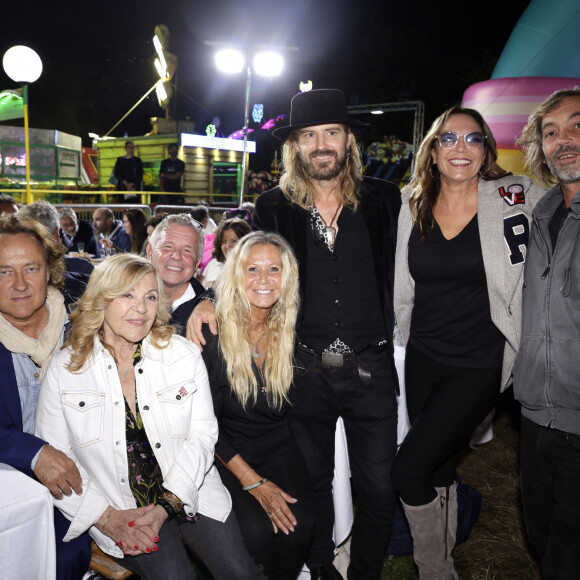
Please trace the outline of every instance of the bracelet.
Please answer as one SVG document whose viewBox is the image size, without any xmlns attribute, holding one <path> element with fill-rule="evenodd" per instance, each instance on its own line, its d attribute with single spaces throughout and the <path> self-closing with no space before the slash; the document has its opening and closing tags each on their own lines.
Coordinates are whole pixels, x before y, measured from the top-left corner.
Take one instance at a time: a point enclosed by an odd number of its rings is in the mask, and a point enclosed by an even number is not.
<svg viewBox="0 0 580 580">
<path fill-rule="evenodd" d="M 200 302 L 203 301 L 209 301 L 215 305 L 216 304 L 216 300 L 214 297 L 210 296 L 204 296 L 202 295 L 201 299 L 200 297 Z"/>
<path fill-rule="evenodd" d="M 104 530 L 111 515 L 113 511 L 113 508 L 108 511 L 108 512 L 105 516 L 104 522 L 100 525 L 100 529 L 101 533 L 104 533 Z M 106 510 L 112 506 L 107 506 Z M 98 523 L 97 521 L 95 525 Z"/>
<path fill-rule="evenodd" d="M 258 482 L 251 485 L 242 487 L 243 492 L 244 491 L 248 491 L 254 489 L 267 482 L 269 480 L 265 478 L 262 479 L 262 480 Z"/>
<path fill-rule="evenodd" d="M 239 478 L 240 483 L 241 482 L 244 476 L 248 473 L 252 471 L 256 471 L 252 468 L 248 468 Z"/>
<path fill-rule="evenodd" d="M 159 497 L 159 499 L 164 501 L 168 503 L 172 507 L 176 514 L 180 512 L 183 507 L 183 502 L 174 494 L 166 490 Z"/>
</svg>

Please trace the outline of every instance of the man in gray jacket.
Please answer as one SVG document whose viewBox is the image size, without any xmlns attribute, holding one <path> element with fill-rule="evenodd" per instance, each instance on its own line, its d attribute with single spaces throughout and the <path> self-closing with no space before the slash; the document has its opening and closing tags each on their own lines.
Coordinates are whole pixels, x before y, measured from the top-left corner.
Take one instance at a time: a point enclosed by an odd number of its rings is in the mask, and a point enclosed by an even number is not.
<svg viewBox="0 0 580 580">
<path fill-rule="evenodd" d="M 515 395 L 522 405 L 521 452 L 521 484 L 527 530 L 533 544 L 540 554 L 544 580 L 578 578 L 578 549 L 580 538 L 580 88 L 555 92 L 532 113 L 519 141 L 526 150 L 528 167 L 535 176 L 554 185 L 534 208 L 532 232 L 527 254 L 523 299 L 523 325 L 521 346 L 513 370 Z"/>
</svg>

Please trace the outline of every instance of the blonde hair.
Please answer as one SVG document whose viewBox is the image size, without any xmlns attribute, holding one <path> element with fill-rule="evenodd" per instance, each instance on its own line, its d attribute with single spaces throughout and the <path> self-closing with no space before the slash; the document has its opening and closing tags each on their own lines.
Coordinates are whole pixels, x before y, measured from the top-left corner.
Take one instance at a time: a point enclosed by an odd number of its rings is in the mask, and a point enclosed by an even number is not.
<svg viewBox="0 0 580 580">
<path fill-rule="evenodd" d="M 299 306 L 298 265 L 292 250 L 284 238 L 275 233 L 253 232 L 241 239 L 228 257 L 216 289 L 216 315 L 219 331 L 219 348 L 226 364 L 228 380 L 232 391 L 245 409 L 250 400 L 257 401 L 259 385 L 252 367 L 252 343 L 250 335 L 251 307 L 244 288 L 246 267 L 251 250 L 254 246 L 269 245 L 276 247 L 280 253 L 282 268 L 281 295 L 272 308 L 267 321 L 266 357 L 263 368 L 263 376 L 267 387 L 267 399 L 270 406 L 279 409 L 288 399 L 288 393 L 293 379 L 293 356 L 295 327 Z"/>
<path fill-rule="evenodd" d="M 479 126 L 486 137 L 484 146 L 485 150 L 483 163 L 480 172 L 481 180 L 495 180 L 510 174 L 497 164 L 497 148 L 495 139 L 491 130 L 479 112 L 474 109 L 466 108 L 456 105 L 443 112 L 433 123 L 421 144 L 416 157 L 415 168 L 411 181 L 405 189 L 411 192 L 409 203 L 413 219 L 418 225 L 421 239 L 425 237 L 432 224 L 429 217 L 440 193 L 441 181 L 437 165 L 433 163 L 432 150 L 437 144 L 437 138 L 444 125 L 454 115 L 466 115 L 472 118 Z"/>
<path fill-rule="evenodd" d="M 134 287 L 149 273 L 153 273 L 156 277 L 159 294 L 159 306 L 156 318 L 151 329 L 151 342 L 155 348 L 161 349 L 166 347 L 174 331 L 172 326 L 167 325 L 171 317 L 170 300 L 165 293 L 162 279 L 153 266 L 148 260 L 130 253 L 123 253 L 108 258 L 94 269 L 84 294 L 80 299 L 70 317 L 72 327 L 63 348 L 70 346 L 72 350 L 71 359 L 66 368 L 72 372 L 79 372 L 84 366 L 93 350 L 94 338 L 103 327 L 106 309 L 112 301 Z"/>
<path fill-rule="evenodd" d="M 305 209 L 309 209 L 313 204 L 312 189 L 312 182 L 305 169 L 298 153 L 298 130 L 294 130 L 283 144 L 282 153 L 282 161 L 283 173 L 280 179 L 280 187 L 287 199 Z M 337 198 L 343 205 L 356 211 L 359 203 L 359 189 L 362 182 L 362 156 L 354 134 L 348 126 L 343 125 L 347 135 L 347 153 L 346 166 L 340 177 L 339 187 L 337 191 Z"/>
<path fill-rule="evenodd" d="M 576 98 L 580 99 L 580 86 L 573 89 L 560 90 L 553 93 L 532 112 L 524 129 L 521 136 L 516 142 L 525 150 L 525 160 L 526 166 L 532 175 L 547 185 L 553 185 L 558 181 L 546 163 L 542 145 L 542 123 L 545 115 L 558 108 L 565 98 Z"/>
</svg>

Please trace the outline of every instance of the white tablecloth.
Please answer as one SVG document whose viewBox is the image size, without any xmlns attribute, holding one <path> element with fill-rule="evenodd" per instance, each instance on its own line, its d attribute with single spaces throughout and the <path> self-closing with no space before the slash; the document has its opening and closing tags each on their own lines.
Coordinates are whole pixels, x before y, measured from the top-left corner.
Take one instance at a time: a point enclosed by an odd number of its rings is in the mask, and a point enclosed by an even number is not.
<svg viewBox="0 0 580 580">
<path fill-rule="evenodd" d="M 36 481 L 20 472 L 4 464 L 0 464 L 0 577 L 4 580 L 54 580 L 56 575 L 55 543 L 52 500 L 48 489 Z"/>
</svg>

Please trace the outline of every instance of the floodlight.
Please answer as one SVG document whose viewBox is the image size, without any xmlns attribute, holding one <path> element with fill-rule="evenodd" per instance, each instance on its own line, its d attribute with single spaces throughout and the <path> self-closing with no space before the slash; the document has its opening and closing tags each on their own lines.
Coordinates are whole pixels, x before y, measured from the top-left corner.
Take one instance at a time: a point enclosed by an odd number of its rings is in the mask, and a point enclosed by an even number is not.
<svg viewBox="0 0 580 580">
<path fill-rule="evenodd" d="M 282 71 L 284 62 L 283 58 L 280 54 L 270 51 L 265 51 L 257 54 L 254 57 L 254 72 L 259 75 L 266 76 L 278 76 Z"/>
<path fill-rule="evenodd" d="M 215 56 L 216 66 L 221 72 L 230 73 L 238 73 L 242 71 L 244 66 L 244 58 L 242 53 L 235 49 L 224 49 L 217 52 Z"/>
</svg>

